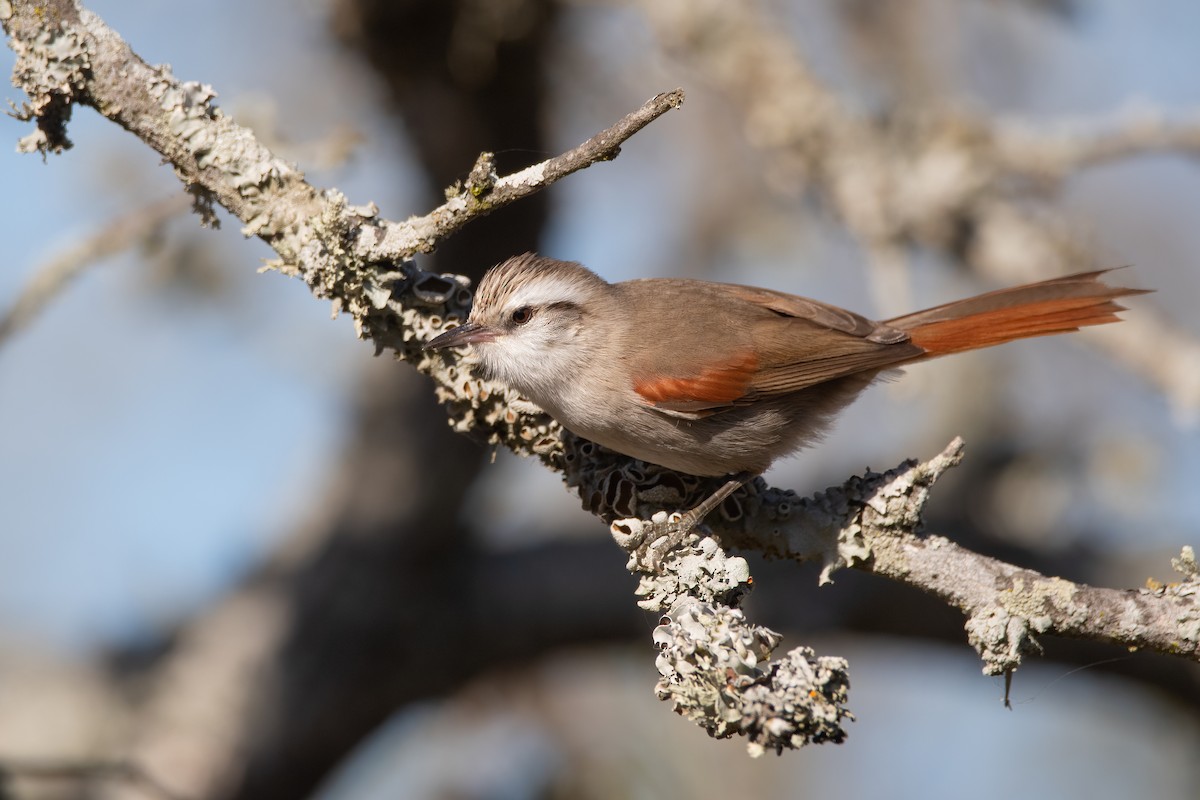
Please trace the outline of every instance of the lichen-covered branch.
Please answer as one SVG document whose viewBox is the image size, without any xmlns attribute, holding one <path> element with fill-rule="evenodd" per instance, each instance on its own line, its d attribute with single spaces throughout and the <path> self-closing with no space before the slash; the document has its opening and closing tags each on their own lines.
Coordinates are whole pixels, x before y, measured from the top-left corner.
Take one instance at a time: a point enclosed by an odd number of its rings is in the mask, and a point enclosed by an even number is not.
<svg viewBox="0 0 1200 800">
<path fill-rule="evenodd" d="M 597 134 L 570 151 L 503 177 L 496 175 L 493 153 L 482 153 L 463 186 L 454 186 L 448 193 L 447 202 L 430 213 L 398 223 L 379 222 L 377 236 L 360 238 L 360 254 L 370 261 L 393 260 L 409 256 L 417 252 L 430 252 L 437 242 L 451 235 L 472 219 L 537 192 L 559 179 L 598 162 L 615 159 L 623 142 L 667 111 L 680 106 L 685 98 L 681 89 L 656 96 L 611 127 Z"/>
<path fill-rule="evenodd" d="M 1200 660 L 1200 579 L 1190 548 L 1173 563 L 1182 581 L 1134 591 L 1093 587 L 1023 569 L 971 551 L 923 530 L 923 513 L 934 483 L 963 458 L 964 443 L 958 438 L 928 462 L 909 461 L 883 473 L 869 472 L 807 498 L 765 484 L 760 478 L 728 500 L 705 521 L 722 545 L 757 551 L 769 557 L 820 564 L 822 582 L 846 567 L 876 574 L 935 595 L 965 614 L 967 638 L 980 654 L 988 675 L 1012 673 L 1024 654 L 1039 652 L 1038 635 L 1082 638 Z M 846 676 L 834 662 L 816 658 L 802 648 L 786 657 L 793 666 L 804 661 L 822 680 L 820 687 L 792 681 L 792 673 L 767 660 L 778 641 L 766 631 L 745 621 L 736 607 L 750 584 L 743 561 L 727 558 L 712 539 L 691 539 L 681 551 L 658 561 L 659 553 L 635 554 L 648 520 L 661 521 L 661 508 L 689 508 L 715 489 L 720 480 L 703 480 L 631 460 L 565 434 L 562 460 L 567 483 L 579 490 L 586 508 L 613 522 L 614 539 L 631 554 L 630 568 L 643 574 L 640 590 L 643 607 L 668 612 L 656 636 L 668 646 L 659 660 L 661 694 L 715 736 L 746 735 L 752 752 L 838 739 L 839 720 L 848 716 L 839 687 Z M 780 737 L 767 737 L 762 726 L 767 716 Z M 721 715 L 699 713 L 707 702 Z M 722 676 L 742 675 L 740 681 L 722 682 Z M 742 696 L 753 685 L 755 696 Z"/>
<path fill-rule="evenodd" d="M 922 512 L 934 481 L 963 458 L 963 442 L 957 439 L 928 463 L 909 462 L 885 473 L 868 473 L 804 500 L 779 490 L 755 487 L 738 501 L 743 508 L 712 523 L 722 539 L 775 557 L 822 563 L 822 579 L 828 579 L 836 569 L 851 566 L 931 593 L 965 614 L 968 637 L 983 659 L 985 674 L 1004 674 L 1016 669 L 1023 654 L 1038 652 L 1037 635 L 1052 635 L 1111 643 L 1126 648 L 1157 651 L 1200 661 L 1200 574 L 1190 547 L 1172 564 L 1182 577 L 1178 583 L 1128 590 L 1093 587 L 1023 569 L 965 549 L 944 537 L 923 532 Z"/>
<path fill-rule="evenodd" d="M 738 606 L 752 583 L 745 559 L 727 556 L 714 539 L 693 534 L 663 561 L 637 548 L 650 525 L 636 518 L 613 522 L 612 533 L 618 544 L 630 554 L 629 569 L 640 574 L 639 607 L 664 613 L 652 637 L 660 652 L 655 662 L 661 677 L 655 693 L 715 738 L 746 737 L 751 755 L 797 748 L 810 743 L 841 742 L 846 737 L 841 721 L 854 718 L 846 706 L 849 688 L 848 662 L 840 657 L 818 657 L 810 647 L 796 647 L 779 660 L 769 659 L 783 637 L 771 630 L 749 622 Z M 667 512 L 657 512 L 650 523 L 665 523 Z"/>
<path fill-rule="evenodd" d="M 926 462 L 910 461 L 884 473 L 869 472 L 806 499 L 757 480 L 724 503 L 706 522 L 723 544 L 760 552 L 769 557 L 819 563 L 823 582 L 845 566 L 877 574 L 934 594 L 966 614 L 969 639 L 982 654 L 988 675 L 1015 669 L 1021 653 L 1036 650 L 1035 634 L 1084 638 L 1200 660 L 1200 586 L 1187 551 L 1174 565 L 1184 578 L 1177 584 L 1130 591 L 1092 587 L 1029 571 L 967 550 L 942 537 L 924 534 L 922 513 L 935 480 L 962 459 L 964 443 L 956 438 L 941 454 Z M 579 487 L 586 507 L 607 518 L 649 518 L 658 508 L 689 508 L 715 488 L 714 483 L 629 460 L 568 436 L 564 459 L 568 484 Z"/>
<path fill-rule="evenodd" d="M 385 307 L 389 291 L 403 275 L 378 268 L 426 251 L 466 223 L 537 191 L 578 170 L 616 156 L 622 143 L 650 122 L 683 102 L 682 90 L 660 94 L 611 127 L 571 151 L 508 176 L 496 176 L 489 153 L 482 155 L 465 186 L 454 187 L 447 203 L 427 215 L 398 223 L 377 219 L 373 206 L 352 207 L 337 190 L 321 191 L 306 182 L 300 169 L 278 158 L 213 104 L 216 94 L 210 86 L 177 80 L 166 67 L 148 65 L 101 19 L 71 0 L 31 3 L 22 0 L 0 7 L 0 20 L 18 57 L 12 80 L 30 96 L 20 115 L 37 123 L 37 130 L 22 140 L 22 150 L 52 153 L 70 146 L 64 129 L 73 103 L 88 105 L 139 137 L 172 165 L 185 186 L 205 204 L 219 203 L 244 223 L 243 233 L 263 238 L 280 256 L 279 268 L 304 278 L 316 293 L 360 318 Z M 428 292 L 417 304 L 428 308 Z M 379 321 L 377 333 L 389 328 Z"/>
<path fill-rule="evenodd" d="M 139 137 L 169 162 L 203 211 L 218 203 L 244 223 L 243 234 L 261 237 L 280 257 L 267 266 L 303 279 L 317 297 L 331 300 L 334 312 L 349 312 L 359 336 L 372 340 L 378 351 L 389 350 L 437 379 L 440 399 L 461 410 L 456 429 L 552 459 L 557 428 L 544 414 L 501 389 L 471 380 L 466 368 L 421 353 L 420 344 L 464 318 L 471 298 L 464 277 L 430 275 L 406 260 L 469 222 L 596 162 L 615 158 L 621 144 L 645 125 L 683 102 L 680 90 L 660 94 L 610 128 L 564 154 L 509 176 L 497 177 L 485 153 L 464 187 L 454 187 L 447 203 L 430 214 L 399 223 L 379 219 L 373 205 L 353 206 L 337 190 L 319 190 L 308 183 L 299 169 L 276 156 L 214 105 L 215 91 L 205 85 L 177 80 L 166 67 L 148 65 L 101 19 L 71 0 L 32 3 L 21 0 L 0 5 L 0 22 L 17 57 L 12 80 L 30 96 L 21 113 L 38 127 L 22 141 L 23 150 L 53 153 L 70 146 L 64 130 L 73 104 L 88 105 Z"/>
</svg>

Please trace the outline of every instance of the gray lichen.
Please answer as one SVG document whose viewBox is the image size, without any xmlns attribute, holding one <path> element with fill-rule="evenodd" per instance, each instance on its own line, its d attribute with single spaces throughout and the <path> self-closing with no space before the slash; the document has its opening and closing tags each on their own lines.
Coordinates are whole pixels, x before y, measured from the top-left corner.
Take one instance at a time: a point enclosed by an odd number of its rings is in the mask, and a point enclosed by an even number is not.
<svg viewBox="0 0 1200 800">
<path fill-rule="evenodd" d="M 778 633 L 748 621 L 738 605 L 752 585 L 746 560 L 726 555 L 714 539 L 692 534 L 660 563 L 639 547 L 648 528 L 668 522 L 666 512 L 659 512 L 648 521 L 627 518 L 613 523 L 611 532 L 618 544 L 631 553 L 629 568 L 642 574 L 637 592 L 641 608 L 666 612 L 652 637 L 660 652 L 655 662 L 661 676 L 655 694 L 717 739 L 745 735 L 751 755 L 800 747 L 806 744 L 844 741 L 841 720 L 853 717 L 845 707 L 849 686 L 846 661 L 839 658 L 817 658 L 809 648 L 797 648 L 778 661 L 768 660 L 782 639 Z"/>
<path fill-rule="evenodd" d="M 736 607 L 749 588 L 751 579 L 747 562 L 743 558 L 727 556 L 712 537 L 701 537 L 693 533 L 659 564 L 650 548 L 638 549 L 646 530 L 660 526 L 668 520 L 667 512 L 657 512 L 649 522 L 638 519 L 625 519 L 612 523 L 611 532 L 618 545 L 630 552 L 629 570 L 642 574 L 636 594 L 640 597 L 639 606 L 650 611 L 667 611 L 688 600 L 715 602 Z"/>
<path fill-rule="evenodd" d="M 1179 557 L 1171 559 L 1171 566 L 1183 577 L 1181 581 L 1160 587 L 1157 593 L 1164 595 L 1168 594 L 1189 601 L 1181 607 L 1173 621 L 1173 626 L 1177 634 L 1177 641 L 1172 643 L 1176 650 L 1183 652 L 1195 652 L 1200 644 L 1200 565 L 1197 561 L 1194 549 L 1190 546 L 1184 546 Z"/>
<path fill-rule="evenodd" d="M 615 541 L 631 554 L 629 568 L 642 574 L 638 590 L 641 607 L 667 612 L 654 637 L 660 648 L 658 695 L 715 737 L 747 736 L 751 754 L 845 739 L 840 720 L 853 717 L 845 707 L 849 683 L 844 659 L 816 657 L 811 650 L 799 647 L 777 661 L 769 660 L 781 637 L 747 621 L 737 606 L 752 585 L 745 560 L 727 557 L 714 539 L 692 534 L 676 551 L 659 558 L 646 538 L 670 520 L 661 510 L 646 521 L 639 518 L 618 519 L 611 527 Z M 963 443 L 956 439 L 937 457 L 926 463 L 908 462 L 883 474 L 869 472 L 808 499 L 766 487 L 758 480 L 715 512 L 709 521 L 722 538 L 748 535 L 741 524 L 753 519 L 756 548 L 773 555 L 820 560 L 824 582 L 834 569 L 874 558 L 872 542 L 881 547 L 917 527 L 932 484 L 961 458 Z M 599 447 L 567 438 L 564 454 L 568 483 L 581 487 L 585 507 L 602 514 L 642 512 L 649 499 L 676 508 L 688 508 L 713 487 L 710 483 L 609 455 Z M 1012 663 L 1010 654 L 1033 646 L 1029 619 L 998 610 L 1003 619 L 978 619 L 976 639 L 993 669 L 1003 670 Z"/>
<path fill-rule="evenodd" d="M 213 102 L 217 95 L 211 86 L 194 81 L 178 82 L 166 67 L 157 67 L 157 78 L 148 89 L 161 112 L 163 121 L 173 140 L 183 146 L 198 170 L 214 170 L 221 173 L 223 184 L 233 189 L 246 202 L 247 216 L 242 232 L 247 236 L 278 237 L 299 227 L 303 221 L 297 211 L 279 203 L 262 201 L 273 196 L 289 181 L 301 181 L 303 176 L 297 168 L 272 154 L 258 142 L 250 131 L 233 123 Z M 177 168 L 181 178 L 189 184 L 188 177 Z"/>
<path fill-rule="evenodd" d="M 1011 613 L 1003 607 L 991 607 L 971 615 L 965 625 L 969 643 L 975 648 L 984 662 L 983 674 L 993 676 L 1003 675 L 1015 671 L 1020 665 L 1024 655 L 1042 650 L 1033 634 L 1043 632 L 1048 626 L 1042 623 L 1039 631 L 1029 617 Z"/>
<path fill-rule="evenodd" d="M 23 153 L 40 152 L 44 157 L 49 153 L 59 153 L 73 146 L 66 135 L 66 123 L 70 120 L 72 105 L 86 84 L 87 75 L 91 68 L 91 54 L 83 40 L 71 30 L 47 27 L 31 38 L 10 37 L 9 42 L 17 56 L 12 75 L 12 83 L 26 92 L 30 100 L 14 111 L 14 116 L 23 121 L 35 120 L 37 129 L 19 140 L 16 150 Z"/>
<path fill-rule="evenodd" d="M 1173 569 L 1184 577 L 1184 582 L 1189 584 L 1200 585 L 1200 565 L 1197 561 L 1194 549 L 1190 546 L 1184 546 L 1181 551 L 1181 555 L 1177 558 L 1171 558 L 1171 564 Z"/>
<path fill-rule="evenodd" d="M 796 648 L 779 661 L 767 661 L 781 637 L 767 628 L 748 623 L 740 610 L 691 600 L 666 616 L 653 634 L 660 651 L 655 663 L 662 677 L 656 686 L 657 697 L 671 702 L 675 711 L 698 724 L 714 738 L 747 737 L 749 754 L 758 756 L 769 750 L 796 749 L 810 743 L 843 742 L 846 734 L 840 721 L 854 718 L 845 707 L 849 686 L 846 660 L 832 657 L 817 658 L 810 648 Z"/>
</svg>

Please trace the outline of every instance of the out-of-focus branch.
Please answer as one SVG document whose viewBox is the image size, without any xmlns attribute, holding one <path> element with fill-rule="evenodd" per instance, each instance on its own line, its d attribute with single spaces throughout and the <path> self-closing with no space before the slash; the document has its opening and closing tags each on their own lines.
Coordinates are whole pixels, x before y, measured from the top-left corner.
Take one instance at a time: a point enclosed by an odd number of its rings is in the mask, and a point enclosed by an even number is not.
<svg viewBox="0 0 1200 800">
<path fill-rule="evenodd" d="M 0 318 L 0 346 L 32 321 L 44 307 L 90 264 L 125 250 L 150 237 L 168 221 L 191 206 L 191 197 L 181 194 L 130 212 L 110 222 L 104 229 L 74 245 L 39 268 L 11 306 Z"/>
<path fill-rule="evenodd" d="M 1085 167 L 1141 153 L 1168 152 L 1200 154 L 1200 120 L 1166 121 L 1150 112 L 1050 132 L 984 119 L 959 108 L 896 106 L 889 113 L 867 117 L 848 106 L 816 77 L 783 26 L 774 23 L 759 2 L 728 3 L 717 0 L 642 0 L 638 3 L 666 49 L 713 81 L 742 112 L 747 140 L 770 155 L 770 184 L 806 189 L 832 209 L 864 246 L 874 268 L 889 283 L 889 297 L 895 297 L 897 256 L 914 246 L 934 251 L 1002 284 L 1032 281 L 1053 273 L 1096 269 L 1096 254 L 1057 213 L 1030 200 Z M 1121 336 L 1085 337 L 1121 365 L 1158 387 L 1184 415 L 1200 412 L 1200 382 L 1194 379 L 1200 342 L 1176 325 L 1163 324 L 1125 327 Z"/>
<path fill-rule="evenodd" d="M 1119 362 L 1160 388 L 1171 402 L 1176 418 L 1184 425 L 1194 425 L 1200 418 L 1200 350 L 1200 342 L 1177 325 L 1160 317 L 1144 315 L 1131 315 L 1119 336 L 1103 337 L 1102 348 Z"/>
<path fill-rule="evenodd" d="M 1003 169 L 1043 180 L 1061 181 L 1087 167 L 1137 155 L 1166 152 L 1192 156 L 1200 155 L 1200 120 L 1177 120 L 1147 109 L 1127 111 L 1106 122 L 1052 127 L 1010 123 L 994 125 L 995 156 Z"/>
<path fill-rule="evenodd" d="M 197 198 L 187 193 L 168 197 L 127 213 L 108 222 L 103 229 L 75 244 L 35 270 L 34 275 L 0 319 L 0 348 L 16 333 L 29 325 L 45 308 L 52 299 L 60 293 L 91 264 L 134 247 L 156 235 L 166 223 L 194 205 Z M 341 127 L 322 139 L 289 148 L 307 153 L 326 168 L 345 162 L 357 145 L 360 137 L 348 127 Z"/>
<path fill-rule="evenodd" d="M 174 793 L 145 770 L 135 764 L 119 761 L 18 760 L 6 759 L 0 762 L 0 797 L 10 797 L 7 792 L 9 782 L 21 781 L 27 784 L 72 782 L 82 784 L 86 787 L 79 796 L 90 796 L 105 783 L 120 782 L 136 788 L 142 796 L 162 798 L 162 800 L 183 800 L 182 796 Z"/>
</svg>

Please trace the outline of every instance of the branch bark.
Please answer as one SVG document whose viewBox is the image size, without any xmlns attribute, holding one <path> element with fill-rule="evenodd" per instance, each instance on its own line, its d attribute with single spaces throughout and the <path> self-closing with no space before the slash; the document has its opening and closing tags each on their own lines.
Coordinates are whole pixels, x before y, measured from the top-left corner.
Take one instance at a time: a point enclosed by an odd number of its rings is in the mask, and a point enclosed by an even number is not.
<svg viewBox="0 0 1200 800">
<path fill-rule="evenodd" d="M 957 438 L 940 454 L 926 463 L 911 462 L 883 474 L 868 473 L 841 486 L 798 502 L 771 489 L 748 501 L 759 506 L 751 516 L 771 519 L 774 506 L 775 526 L 732 527 L 727 538 L 771 556 L 799 561 L 817 560 L 824 564 L 823 578 L 828 579 L 834 569 L 852 565 L 932 594 L 965 614 L 968 639 L 984 659 L 984 674 L 1001 675 L 1018 668 L 1022 654 L 1041 652 L 1036 637 L 1045 634 L 1104 642 L 1135 650 L 1144 649 L 1200 660 L 1200 576 L 1192 549 L 1187 547 L 1172 564 L 1182 579 L 1176 583 L 1135 590 L 1093 587 L 1023 569 L 963 548 L 946 538 L 923 532 L 922 510 L 934 481 L 963 458 L 964 443 Z M 827 534 L 812 540 L 808 532 L 836 530 L 837 550 L 829 550 L 833 539 Z"/>
<path fill-rule="evenodd" d="M 661 115 L 683 105 L 684 91 L 677 89 L 656 96 L 609 128 L 597 134 L 570 151 L 503 177 L 497 175 L 493 153 L 481 153 L 464 185 L 451 187 L 447 202 L 427 214 L 398 223 L 379 220 L 375 238 L 359 237 L 358 255 L 370 262 L 399 260 L 415 254 L 432 252 L 438 242 L 458 231 L 470 221 L 539 191 L 560 179 L 599 162 L 612 160 L 619 155 L 621 144 Z"/>
<path fill-rule="evenodd" d="M 958 438 L 928 462 L 910 461 L 884 473 L 869 472 L 806 499 L 768 486 L 759 479 L 706 521 L 723 544 L 761 552 L 768 557 L 821 563 L 821 581 L 829 581 L 836 570 L 851 567 L 879 575 L 936 596 L 965 614 L 968 639 L 982 658 L 986 675 L 1011 675 L 1026 655 L 1042 651 L 1037 636 L 1053 635 L 1111 643 L 1134 650 L 1147 649 L 1200 661 L 1200 569 L 1189 546 L 1172 563 L 1182 580 L 1136 591 L 1093 587 L 1023 569 L 968 550 L 945 538 L 923 532 L 924 510 L 934 483 L 963 458 L 964 443 Z M 743 561 L 726 557 L 715 541 L 693 536 L 660 574 L 654 568 L 656 554 L 631 555 L 630 568 L 644 574 L 639 589 L 643 607 L 668 613 L 655 636 L 668 655 L 660 656 L 660 695 L 672 698 L 680 714 L 704 721 L 714 735 L 746 734 L 752 754 L 843 738 L 839 720 L 851 716 L 845 706 L 846 663 L 797 648 L 781 661 L 767 662 L 780 637 L 743 621 L 735 608 L 751 582 Z M 633 508 L 637 517 L 615 521 L 612 532 L 619 545 L 635 554 L 645 524 L 641 521 L 661 500 L 661 490 L 653 502 Z M 629 480 L 629 466 L 614 456 L 603 481 L 610 487 Z M 787 666 L 802 664 L 807 680 L 797 682 Z M 710 642 L 714 631 L 721 632 L 720 647 Z M 601 502 L 600 513 L 612 513 L 613 507 Z M 720 704 L 711 699 L 716 691 L 722 692 Z"/>
</svg>

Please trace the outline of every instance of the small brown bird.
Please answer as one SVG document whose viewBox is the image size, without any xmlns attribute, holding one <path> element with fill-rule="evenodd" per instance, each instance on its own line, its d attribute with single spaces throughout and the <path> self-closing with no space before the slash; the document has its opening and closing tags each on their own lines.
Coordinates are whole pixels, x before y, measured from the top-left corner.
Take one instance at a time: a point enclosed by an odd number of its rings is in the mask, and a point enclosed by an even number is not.
<svg viewBox="0 0 1200 800">
<path fill-rule="evenodd" d="M 691 526 L 749 478 L 766 470 L 772 462 L 820 439 L 833 417 L 883 372 L 938 356 L 1118 321 L 1116 298 L 1143 292 L 1102 283 L 1101 270 L 995 291 L 878 323 L 829 304 L 772 290 L 687 279 L 642 279 L 610 284 L 580 264 L 529 254 L 509 259 L 490 270 L 480 283 L 468 321 L 428 342 L 427 349 L 473 345 L 487 377 L 516 389 L 577 435 L 628 456 L 697 476 L 736 475 L 714 496 L 692 512 Z"/>
</svg>

